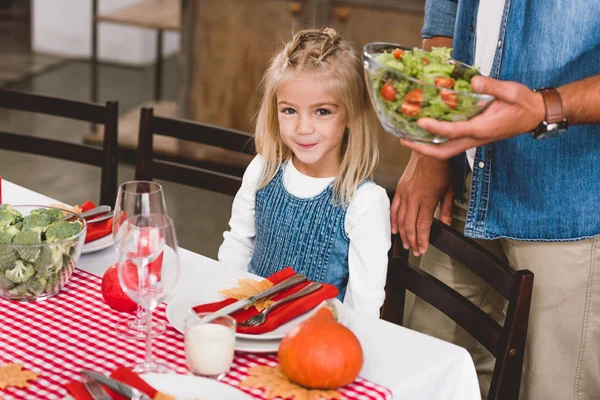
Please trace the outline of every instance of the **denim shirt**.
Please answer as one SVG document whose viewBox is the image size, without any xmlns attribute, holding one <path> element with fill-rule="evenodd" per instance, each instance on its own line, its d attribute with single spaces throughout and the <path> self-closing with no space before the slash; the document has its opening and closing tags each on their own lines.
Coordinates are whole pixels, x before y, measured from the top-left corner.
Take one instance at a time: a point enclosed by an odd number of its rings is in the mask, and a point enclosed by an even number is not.
<svg viewBox="0 0 600 400">
<path fill-rule="evenodd" d="M 556 138 L 538 141 L 525 134 L 479 147 L 476 152 L 471 191 L 464 234 L 470 237 L 488 239 L 501 237 L 537 241 L 566 241 L 582 239 L 600 234 L 600 125 L 572 125 L 566 133 Z M 493 64 L 490 76 L 497 79 L 517 81 L 531 88 L 556 87 L 600 73 L 600 0 L 506 0 Z M 453 38 L 453 57 L 470 65 L 474 60 L 478 0 L 427 0 L 425 8 L 425 20 L 422 37 L 444 36 Z M 459 201 L 464 201 L 464 180 L 468 166 L 464 154 L 452 159 L 453 181 Z"/>
</svg>

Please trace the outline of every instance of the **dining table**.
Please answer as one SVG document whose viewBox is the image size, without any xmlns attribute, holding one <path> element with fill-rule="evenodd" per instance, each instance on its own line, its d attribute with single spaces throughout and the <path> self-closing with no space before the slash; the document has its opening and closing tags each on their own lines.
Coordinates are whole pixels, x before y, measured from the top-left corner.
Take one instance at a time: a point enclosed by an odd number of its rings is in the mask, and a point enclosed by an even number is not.
<svg viewBox="0 0 600 400">
<path fill-rule="evenodd" d="M 364 363 L 359 376 L 365 380 L 386 389 L 390 393 L 386 398 L 403 399 L 470 400 L 481 399 L 477 376 L 472 358 L 464 348 L 386 321 L 362 314 L 344 306 L 348 317 L 347 326 L 358 338 L 364 354 Z M 180 247 L 179 251 L 180 275 L 173 293 L 192 292 L 197 288 L 207 284 L 225 285 L 240 278 L 258 278 L 248 272 L 227 266 L 213 259 Z M 77 296 L 75 282 L 87 278 L 98 281 L 109 267 L 117 261 L 117 253 L 113 245 L 104 249 L 82 254 L 76 266 L 80 278 L 67 282 L 64 296 Z M 2 183 L 2 202 L 8 204 L 49 205 L 61 202 L 4 179 Z M 4 324 L 10 322 L 6 319 L 0 323 L 0 364 L 22 361 L 26 355 L 13 350 L 14 337 L 27 336 L 27 327 L 19 324 Z M 0 398 L 38 398 L 29 387 L 8 392 L 0 391 Z M 93 355 L 95 351 L 100 355 L 105 345 L 99 340 L 87 346 L 86 351 Z M 60 385 L 68 382 L 58 379 L 53 396 L 64 398 L 68 393 Z M 103 336 L 104 340 L 117 344 L 126 340 L 110 333 Z M 0 310 L 11 308 L 13 302 L 0 298 Z M 183 335 L 174 331 L 173 341 L 183 341 Z M 35 338 L 29 338 L 32 347 L 36 345 Z M 160 359 L 163 353 L 159 350 L 155 356 Z M 36 353 L 43 358 L 43 349 Z M 368 395 L 356 397 L 370 399 Z M 187 372 L 180 368 L 179 373 Z M 185 358 L 180 361 L 185 365 Z M 79 316 L 86 318 L 87 314 Z M 40 349 L 45 345 L 40 343 Z M 48 330 L 54 329 L 49 325 Z"/>
</svg>

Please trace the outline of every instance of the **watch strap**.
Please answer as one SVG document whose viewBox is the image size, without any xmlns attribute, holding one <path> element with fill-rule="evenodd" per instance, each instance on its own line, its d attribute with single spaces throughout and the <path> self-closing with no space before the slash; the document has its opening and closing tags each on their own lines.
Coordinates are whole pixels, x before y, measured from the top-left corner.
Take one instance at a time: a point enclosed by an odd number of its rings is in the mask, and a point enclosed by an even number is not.
<svg viewBox="0 0 600 400">
<path fill-rule="evenodd" d="M 552 124 L 564 121 L 565 117 L 562 102 L 561 97 L 557 90 L 553 88 L 545 88 L 537 90 L 542 96 L 544 101 L 546 112 L 546 117 L 545 121 L 549 124 Z"/>
</svg>

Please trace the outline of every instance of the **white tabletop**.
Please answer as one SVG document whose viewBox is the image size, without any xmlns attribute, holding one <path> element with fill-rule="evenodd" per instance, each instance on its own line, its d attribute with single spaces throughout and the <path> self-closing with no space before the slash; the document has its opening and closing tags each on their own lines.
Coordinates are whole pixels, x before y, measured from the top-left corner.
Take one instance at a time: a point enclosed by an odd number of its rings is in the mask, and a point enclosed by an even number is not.
<svg viewBox="0 0 600 400">
<path fill-rule="evenodd" d="M 470 356 L 465 349 L 397 325 L 349 310 L 349 328 L 356 334 L 363 348 L 365 360 L 361 376 L 392 390 L 395 399 L 449 399 L 472 400 L 481 398 L 474 365 Z M 229 283 L 241 277 L 252 277 L 249 273 L 227 267 L 214 260 L 181 248 L 180 254 L 181 274 L 176 292 L 191 291 L 197 285 L 207 283 Z M 10 204 L 30 204 L 49 205 L 57 201 L 7 181 L 2 181 L 3 202 Z M 82 255 L 77 267 L 101 277 L 104 272 L 117 258 L 114 247 Z"/>
</svg>

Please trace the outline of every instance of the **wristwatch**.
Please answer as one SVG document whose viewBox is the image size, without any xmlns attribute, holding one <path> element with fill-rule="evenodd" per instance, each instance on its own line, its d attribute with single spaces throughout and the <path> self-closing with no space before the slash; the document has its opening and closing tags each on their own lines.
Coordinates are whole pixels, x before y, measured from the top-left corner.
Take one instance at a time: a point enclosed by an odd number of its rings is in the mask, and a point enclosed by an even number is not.
<svg viewBox="0 0 600 400">
<path fill-rule="evenodd" d="M 567 131 L 568 127 L 568 122 L 564 114 L 561 97 L 558 91 L 553 88 L 540 88 L 533 91 L 541 94 L 543 98 L 545 107 L 545 120 L 540 123 L 530 134 L 536 139 L 547 139 L 556 137 Z"/>
</svg>

